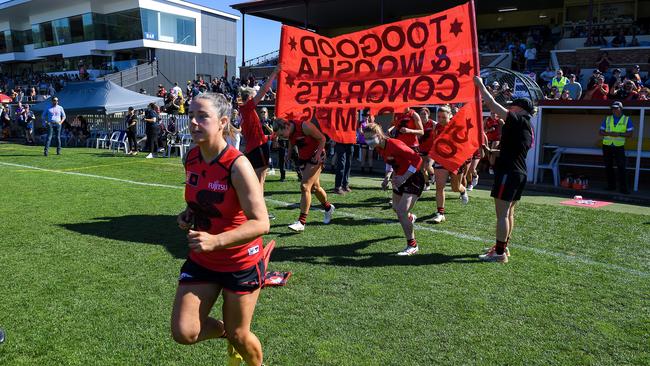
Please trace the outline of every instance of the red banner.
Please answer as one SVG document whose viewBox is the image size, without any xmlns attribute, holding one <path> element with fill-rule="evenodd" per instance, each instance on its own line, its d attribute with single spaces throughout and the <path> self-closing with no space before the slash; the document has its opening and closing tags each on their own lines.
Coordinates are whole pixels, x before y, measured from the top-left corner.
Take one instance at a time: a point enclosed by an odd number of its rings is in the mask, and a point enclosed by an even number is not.
<svg viewBox="0 0 650 366">
<path fill-rule="evenodd" d="M 479 71 L 472 2 L 429 16 L 410 19 L 332 38 L 324 37 L 314 33 L 285 25 L 282 29 L 280 52 L 281 70 L 279 76 L 276 115 L 282 118 L 293 120 L 310 120 L 316 117 L 322 130 L 337 142 L 352 143 L 356 142 L 357 111 L 368 107 L 375 114 L 402 110 L 407 106 L 464 102 L 468 103 L 476 100 L 477 94 L 472 79 Z"/>
<path fill-rule="evenodd" d="M 480 148 L 482 141 L 482 122 L 480 118 L 477 119 L 476 103 L 468 103 L 461 108 L 453 117 L 443 131 L 435 139 L 432 147 L 428 155 L 444 167 L 447 171 L 456 172 L 462 164 Z"/>
</svg>

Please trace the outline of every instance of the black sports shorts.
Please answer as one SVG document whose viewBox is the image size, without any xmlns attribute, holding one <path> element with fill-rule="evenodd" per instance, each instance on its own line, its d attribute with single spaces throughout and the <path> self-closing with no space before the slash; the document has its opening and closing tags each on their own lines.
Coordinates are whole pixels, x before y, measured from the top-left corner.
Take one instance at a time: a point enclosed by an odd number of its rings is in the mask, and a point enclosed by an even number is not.
<svg viewBox="0 0 650 366">
<path fill-rule="evenodd" d="M 263 286 L 266 269 L 263 258 L 255 265 L 249 268 L 243 270 L 232 272 L 218 272 L 205 268 L 188 258 L 183 265 L 180 272 L 179 283 L 185 283 L 189 284 L 196 283 L 214 283 L 231 292 L 239 294 L 245 294 L 253 292 Z"/>
<path fill-rule="evenodd" d="M 425 183 L 425 179 L 423 173 L 419 170 L 413 174 L 399 187 L 397 189 L 393 188 L 393 193 L 400 195 L 407 194 L 413 194 L 419 197 L 422 193 L 424 188 Z"/>
<path fill-rule="evenodd" d="M 270 151 L 269 147 L 267 143 L 264 143 L 256 148 L 245 154 L 246 158 L 248 159 L 255 170 L 261 168 L 268 167 L 269 163 Z"/>
<path fill-rule="evenodd" d="M 527 175 L 522 173 L 510 172 L 505 173 L 501 172 L 496 172 L 493 187 L 491 193 L 491 197 L 492 197 L 506 201 L 511 202 L 520 200 L 527 181 Z"/>
</svg>

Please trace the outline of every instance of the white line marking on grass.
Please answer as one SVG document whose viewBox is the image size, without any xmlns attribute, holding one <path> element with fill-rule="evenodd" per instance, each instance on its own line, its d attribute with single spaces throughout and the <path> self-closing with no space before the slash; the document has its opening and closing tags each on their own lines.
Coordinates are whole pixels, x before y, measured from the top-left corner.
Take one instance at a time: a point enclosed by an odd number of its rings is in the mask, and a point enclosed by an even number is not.
<svg viewBox="0 0 650 366">
<path fill-rule="evenodd" d="M 639 276 L 646 277 L 650 276 L 650 273 L 608 263 L 599 262 L 586 257 L 574 256 L 533 247 L 518 244 L 514 247 L 524 250 L 557 258 L 571 262 L 581 262 L 585 264 L 603 267 L 608 269 L 620 271 Z M 178 189 L 184 189 L 184 186 L 178 186 L 154 183 L 141 182 L 130 180 L 98 175 L 56 170 L 49 169 L 26 165 L 4 162 L 0 162 L 1 165 L 37 170 L 47 172 L 69 175 L 108 180 L 144 186 Z M 491 240 L 485 239 L 480 237 L 452 231 L 437 229 L 427 226 L 416 224 L 415 229 L 448 235 L 461 239 L 469 240 L 487 244 L 492 244 Z M 338 215 L 348 217 L 376 222 L 386 224 L 399 225 L 399 223 L 393 220 L 380 219 L 341 211 L 337 210 Z M 296 204 L 269 198 L 266 198 L 266 201 L 279 206 L 288 206 Z"/>
</svg>

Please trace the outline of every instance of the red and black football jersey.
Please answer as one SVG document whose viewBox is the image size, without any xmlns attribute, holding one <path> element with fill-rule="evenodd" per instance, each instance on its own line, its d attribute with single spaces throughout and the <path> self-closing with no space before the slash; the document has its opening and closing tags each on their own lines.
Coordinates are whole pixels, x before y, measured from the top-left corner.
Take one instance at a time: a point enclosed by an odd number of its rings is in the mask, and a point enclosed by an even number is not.
<svg viewBox="0 0 650 366">
<path fill-rule="evenodd" d="M 231 166 L 243 154 L 229 144 L 225 150 L 211 162 L 204 161 L 198 147 L 191 149 L 188 153 L 185 165 L 186 174 L 185 197 L 188 206 L 193 212 L 194 230 L 217 234 L 237 228 L 248 220 L 241 207 L 236 191 L 231 180 Z M 263 239 L 259 237 L 246 244 L 210 252 L 197 253 L 192 251 L 189 256 L 196 263 L 211 270 L 221 272 L 230 272 L 237 271 L 252 267 L 262 258 L 263 248 Z"/>
<path fill-rule="evenodd" d="M 400 175 L 405 174 L 410 165 L 418 169 L 419 169 L 422 163 L 422 160 L 419 154 L 409 147 L 403 142 L 397 139 L 389 138 L 386 141 L 385 148 L 376 147 L 376 151 L 381 155 L 385 162 L 393 167 L 395 174 Z"/>
<path fill-rule="evenodd" d="M 298 158 L 302 160 L 308 160 L 313 158 L 315 154 L 319 144 L 317 140 L 310 136 L 305 135 L 303 129 L 303 122 L 298 121 L 292 122 L 295 127 L 294 131 L 290 137 L 290 141 L 292 145 L 298 147 Z"/>
</svg>

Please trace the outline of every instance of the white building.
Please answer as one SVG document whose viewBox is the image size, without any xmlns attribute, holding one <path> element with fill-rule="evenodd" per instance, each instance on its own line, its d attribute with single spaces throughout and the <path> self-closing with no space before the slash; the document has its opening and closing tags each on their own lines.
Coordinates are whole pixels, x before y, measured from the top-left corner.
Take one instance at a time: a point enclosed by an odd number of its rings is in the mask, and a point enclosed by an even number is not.
<svg viewBox="0 0 650 366">
<path fill-rule="evenodd" d="M 234 75 L 236 50 L 236 26 L 237 16 L 181 0 L 119 0 L 115 1 L 95 0 L 10 0 L 0 4 L 0 69 L 4 74 L 23 75 L 29 71 L 50 73 L 59 72 L 78 73 L 80 67 L 95 74 L 124 70 L 139 64 L 149 62 L 155 57 L 159 63 L 160 76 L 143 83 L 125 86 L 135 90 L 143 87 L 152 92 L 158 83 L 168 85 L 172 82 L 183 83 L 201 76 L 208 80 L 224 76 L 226 64 L 230 75 Z"/>
</svg>

